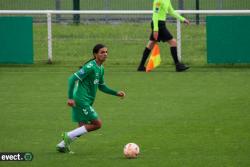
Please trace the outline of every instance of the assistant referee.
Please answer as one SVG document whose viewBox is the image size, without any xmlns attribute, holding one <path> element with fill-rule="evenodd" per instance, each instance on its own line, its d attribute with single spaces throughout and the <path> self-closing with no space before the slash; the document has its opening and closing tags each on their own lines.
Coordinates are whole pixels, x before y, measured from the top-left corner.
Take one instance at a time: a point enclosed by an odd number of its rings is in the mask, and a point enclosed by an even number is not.
<svg viewBox="0 0 250 167">
<path fill-rule="evenodd" d="M 150 36 L 149 41 L 143 53 L 140 64 L 139 65 L 137 70 L 140 71 L 145 71 L 145 63 L 152 49 L 157 42 L 166 42 L 170 45 L 170 49 L 173 60 L 175 64 L 176 70 L 177 72 L 181 72 L 187 70 L 189 67 L 179 61 L 177 55 L 177 44 L 176 40 L 169 31 L 166 26 L 166 20 L 167 14 L 168 14 L 181 21 L 187 24 L 189 24 L 189 20 L 178 14 L 173 8 L 170 0 L 154 0 L 153 3 L 153 14 L 152 18 L 151 27 L 152 31 Z"/>
</svg>

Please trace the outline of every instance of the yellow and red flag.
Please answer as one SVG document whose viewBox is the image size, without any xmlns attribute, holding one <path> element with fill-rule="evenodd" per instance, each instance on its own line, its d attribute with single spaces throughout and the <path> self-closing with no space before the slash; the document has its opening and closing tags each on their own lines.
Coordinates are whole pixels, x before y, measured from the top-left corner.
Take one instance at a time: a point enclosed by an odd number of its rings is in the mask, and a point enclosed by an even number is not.
<svg viewBox="0 0 250 167">
<path fill-rule="evenodd" d="M 149 72 L 155 68 L 160 65 L 161 61 L 160 53 L 160 49 L 158 45 L 159 44 L 155 44 L 153 49 L 152 49 L 150 57 L 146 67 L 146 72 Z"/>
</svg>

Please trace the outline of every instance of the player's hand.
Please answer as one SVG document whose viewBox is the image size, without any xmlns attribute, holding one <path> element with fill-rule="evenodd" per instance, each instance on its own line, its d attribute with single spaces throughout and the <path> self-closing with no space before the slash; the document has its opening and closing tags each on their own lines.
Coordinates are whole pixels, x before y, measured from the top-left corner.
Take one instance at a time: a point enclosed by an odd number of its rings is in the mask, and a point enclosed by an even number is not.
<svg viewBox="0 0 250 167">
<path fill-rule="evenodd" d="M 189 20 L 185 19 L 184 22 L 187 26 L 188 25 L 190 24 Z"/>
<path fill-rule="evenodd" d="M 125 96 L 126 95 L 125 92 L 121 91 L 120 90 L 117 94 L 117 96 L 121 97 L 123 99 Z"/>
<path fill-rule="evenodd" d="M 158 31 L 154 31 L 153 34 L 153 36 L 156 42 L 158 39 Z"/>
<path fill-rule="evenodd" d="M 69 107 L 70 106 L 71 107 L 75 106 L 75 101 L 72 99 L 68 99 L 67 103 Z"/>
</svg>

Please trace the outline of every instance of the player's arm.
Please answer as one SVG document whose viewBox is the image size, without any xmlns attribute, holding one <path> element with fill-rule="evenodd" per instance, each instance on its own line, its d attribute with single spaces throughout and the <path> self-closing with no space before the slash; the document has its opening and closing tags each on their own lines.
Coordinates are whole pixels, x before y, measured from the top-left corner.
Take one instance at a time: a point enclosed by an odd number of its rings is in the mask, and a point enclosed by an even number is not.
<svg viewBox="0 0 250 167">
<path fill-rule="evenodd" d="M 125 95 L 126 94 L 122 91 L 116 91 L 108 87 L 104 82 L 104 70 L 101 78 L 99 82 L 98 89 L 103 92 L 107 94 L 113 95 L 115 96 L 124 97 Z"/>
<path fill-rule="evenodd" d="M 105 84 L 103 83 L 104 84 L 99 84 L 98 86 L 99 90 L 103 92 L 111 95 L 115 95 L 116 96 L 118 92 L 110 88 Z"/>
<path fill-rule="evenodd" d="M 170 2 L 169 6 L 168 11 L 169 14 L 177 19 L 178 19 L 182 22 L 184 22 L 188 21 L 189 24 L 189 21 L 182 16 L 173 9 L 171 2 Z"/>
<path fill-rule="evenodd" d="M 116 96 L 123 97 L 121 98 L 125 97 L 125 92 L 123 91 L 116 91 L 108 87 L 107 85 L 103 84 L 99 84 L 98 89 L 99 87 L 99 90 L 105 93 Z"/>
<path fill-rule="evenodd" d="M 104 82 L 104 70 L 101 78 L 99 82 L 98 89 L 103 92 L 111 95 L 115 95 L 116 96 L 118 92 L 108 87 Z"/>
<path fill-rule="evenodd" d="M 75 85 L 75 83 L 78 79 L 73 73 L 73 76 L 72 74 L 68 80 L 68 99 L 67 104 L 70 106 L 74 106 L 75 105 L 75 101 L 73 99 L 73 93 Z"/>
<path fill-rule="evenodd" d="M 73 94 L 75 86 L 75 83 L 78 81 L 83 81 L 90 72 L 91 70 L 91 68 L 86 68 L 85 66 L 78 71 L 72 75 L 70 77 L 68 80 L 68 102 L 67 102 L 69 106 L 73 106 L 75 105 L 75 101 L 73 99 Z"/>
<path fill-rule="evenodd" d="M 153 14 L 152 18 L 153 22 L 153 31 L 154 39 L 157 40 L 158 38 L 158 34 L 159 26 L 158 28 L 159 15 L 159 11 L 160 13 L 162 3 L 161 0 L 155 0 L 153 3 Z"/>
<path fill-rule="evenodd" d="M 161 8 L 162 2 L 161 4 L 161 0 L 155 0 L 153 3 L 153 14 L 152 18 L 153 22 L 153 27 L 154 25 L 153 31 L 158 31 L 159 29 L 158 25 L 159 17 L 159 13 Z"/>
</svg>

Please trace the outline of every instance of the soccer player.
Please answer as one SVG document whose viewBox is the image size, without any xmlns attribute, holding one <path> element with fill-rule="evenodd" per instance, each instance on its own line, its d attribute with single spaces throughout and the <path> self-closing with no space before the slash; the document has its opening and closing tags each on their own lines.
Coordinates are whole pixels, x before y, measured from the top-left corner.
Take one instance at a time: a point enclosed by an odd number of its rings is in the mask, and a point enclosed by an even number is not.
<svg viewBox="0 0 250 167">
<path fill-rule="evenodd" d="M 103 92 L 112 95 L 124 98 L 126 94 L 122 91 L 116 91 L 111 89 L 105 84 L 104 79 L 104 68 L 102 64 L 106 59 L 108 55 L 108 51 L 107 47 L 102 44 L 97 44 L 93 49 L 94 58 L 89 61 L 83 65 L 80 70 L 75 73 L 69 78 L 68 85 L 68 99 L 67 104 L 72 107 L 72 118 L 74 122 L 77 122 L 79 127 L 71 131 L 63 133 L 63 139 L 56 147 L 58 151 L 63 153 L 70 152 L 70 144 L 76 139 L 85 133 L 99 129 L 102 125 L 102 123 L 98 116 L 97 112 L 95 110 L 92 106 L 94 102 L 96 96 L 97 88 Z"/>
<path fill-rule="evenodd" d="M 168 14 L 178 19 L 187 24 L 189 24 L 189 21 L 185 18 L 178 14 L 173 8 L 170 0 L 154 0 L 153 3 L 153 13 L 152 20 L 151 24 L 152 32 L 150 36 L 149 41 L 143 53 L 140 64 L 139 65 L 137 71 L 145 71 L 145 63 L 152 49 L 156 43 L 157 42 L 167 42 L 170 46 L 170 51 L 176 67 L 176 71 L 179 72 L 187 70 L 189 67 L 183 64 L 178 60 L 177 53 L 177 44 L 176 39 L 174 39 L 172 35 L 168 30 L 166 27 L 166 22 L 165 24 L 166 19 L 166 15 Z"/>
</svg>

